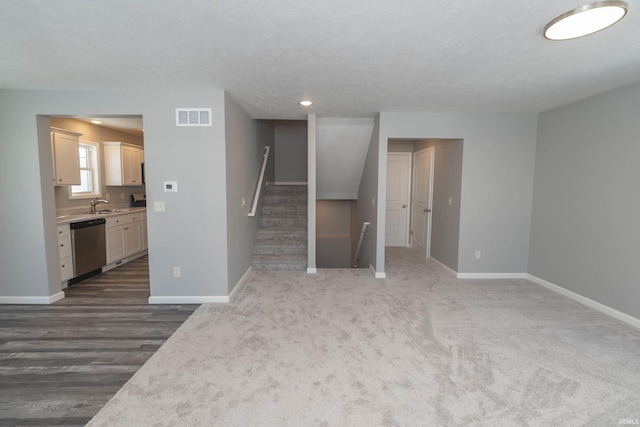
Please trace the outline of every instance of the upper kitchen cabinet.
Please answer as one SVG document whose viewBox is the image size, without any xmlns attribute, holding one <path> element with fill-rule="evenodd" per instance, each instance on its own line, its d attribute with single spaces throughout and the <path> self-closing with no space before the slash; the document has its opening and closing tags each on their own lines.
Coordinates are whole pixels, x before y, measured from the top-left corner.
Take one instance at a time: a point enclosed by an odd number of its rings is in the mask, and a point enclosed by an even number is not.
<svg viewBox="0 0 640 427">
<path fill-rule="evenodd" d="M 120 142 L 103 142 L 105 162 L 105 185 L 110 186 L 140 186 L 143 184 L 142 177 L 142 164 L 144 160 L 144 152 L 141 147 Z"/>
<path fill-rule="evenodd" d="M 53 179 L 56 186 L 60 186 L 81 185 L 79 153 L 79 140 L 80 134 L 56 128 L 51 128 L 51 138 L 54 176 Z"/>
</svg>

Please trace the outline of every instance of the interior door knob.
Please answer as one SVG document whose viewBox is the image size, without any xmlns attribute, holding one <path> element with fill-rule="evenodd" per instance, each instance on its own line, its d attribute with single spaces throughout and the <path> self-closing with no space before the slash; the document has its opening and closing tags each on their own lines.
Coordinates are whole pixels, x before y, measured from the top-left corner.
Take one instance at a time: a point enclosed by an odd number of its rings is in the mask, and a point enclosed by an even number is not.
<svg viewBox="0 0 640 427">
<path fill-rule="evenodd" d="M 404 204 L 403 203 L 402 208 L 406 208 L 407 206 L 408 205 Z"/>
</svg>

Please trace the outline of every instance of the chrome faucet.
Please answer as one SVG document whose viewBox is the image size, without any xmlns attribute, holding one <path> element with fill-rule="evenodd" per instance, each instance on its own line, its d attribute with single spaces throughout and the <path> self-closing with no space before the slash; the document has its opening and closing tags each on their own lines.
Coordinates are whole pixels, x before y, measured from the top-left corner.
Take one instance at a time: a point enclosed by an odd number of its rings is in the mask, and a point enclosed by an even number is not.
<svg viewBox="0 0 640 427">
<path fill-rule="evenodd" d="M 101 203 L 108 204 L 110 203 L 108 200 L 99 198 L 95 198 L 90 201 L 91 208 L 90 209 L 90 213 L 92 213 L 92 214 L 96 213 L 96 205 L 100 204 Z"/>
</svg>

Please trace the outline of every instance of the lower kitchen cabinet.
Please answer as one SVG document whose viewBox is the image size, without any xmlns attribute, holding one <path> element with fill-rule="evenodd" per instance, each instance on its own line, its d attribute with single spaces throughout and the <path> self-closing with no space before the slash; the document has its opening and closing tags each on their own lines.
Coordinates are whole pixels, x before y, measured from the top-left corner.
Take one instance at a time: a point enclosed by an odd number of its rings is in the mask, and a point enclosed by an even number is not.
<svg viewBox="0 0 640 427">
<path fill-rule="evenodd" d="M 70 228 L 69 224 L 62 224 L 57 226 L 58 236 L 58 248 L 61 278 L 61 282 L 66 282 L 72 278 L 73 278 L 73 263 L 71 243 Z"/>
<path fill-rule="evenodd" d="M 142 225 L 142 213 L 137 213 L 107 218 L 106 227 L 107 264 L 111 264 L 129 256 L 140 252 L 144 250 Z"/>
</svg>

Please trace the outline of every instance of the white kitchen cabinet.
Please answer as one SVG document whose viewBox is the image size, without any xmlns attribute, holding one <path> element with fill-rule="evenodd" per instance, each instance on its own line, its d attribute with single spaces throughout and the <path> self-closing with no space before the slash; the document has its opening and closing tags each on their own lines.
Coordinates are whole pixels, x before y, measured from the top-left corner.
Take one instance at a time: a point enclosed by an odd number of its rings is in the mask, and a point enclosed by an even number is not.
<svg viewBox="0 0 640 427">
<path fill-rule="evenodd" d="M 107 248 L 106 250 L 107 258 L 106 263 L 110 264 L 119 260 L 125 257 L 125 246 L 124 231 L 124 225 L 120 226 L 114 226 L 106 228 L 106 244 Z"/>
<path fill-rule="evenodd" d="M 143 250 L 149 249 L 148 248 L 148 243 L 147 222 L 147 217 L 146 212 L 143 212 L 141 216 L 142 218 L 141 222 L 142 236 L 142 240 Z"/>
<path fill-rule="evenodd" d="M 54 184 L 58 186 L 81 185 L 79 151 L 79 140 L 80 134 L 55 128 L 51 128 L 51 138 L 54 179 Z"/>
<path fill-rule="evenodd" d="M 140 147 L 120 142 L 103 142 L 105 162 L 105 185 L 110 186 L 139 186 L 143 185 L 142 178 L 142 164 L 144 160 L 144 151 Z"/>
<path fill-rule="evenodd" d="M 107 264 L 111 264 L 129 256 L 140 252 L 144 250 L 143 244 L 142 217 L 140 213 L 121 215 L 107 218 L 106 225 Z"/>
<path fill-rule="evenodd" d="M 71 243 L 70 228 L 69 224 L 62 224 L 57 226 L 58 236 L 58 246 L 61 280 L 63 283 L 73 278 L 73 261 Z"/>
</svg>

